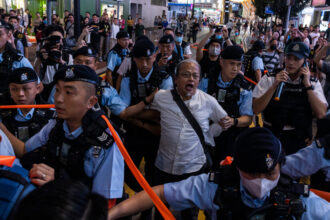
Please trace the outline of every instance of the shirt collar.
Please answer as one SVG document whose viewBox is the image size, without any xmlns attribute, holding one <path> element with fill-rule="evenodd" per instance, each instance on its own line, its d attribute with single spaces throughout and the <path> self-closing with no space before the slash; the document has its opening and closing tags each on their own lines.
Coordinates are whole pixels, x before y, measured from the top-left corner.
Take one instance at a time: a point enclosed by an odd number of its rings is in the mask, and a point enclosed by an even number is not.
<svg viewBox="0 0 330 220">
<path fill-rule="evenodd" d="M 270 192 L 267 193 L 264 197 L 260 199 L 258 198 L 254 198 L 248 193 L 244 187 L 243 186 L 241 181 L 240 184 L 240 190 L 242 202 L 247 206 L 251 208 L 259 208 L 263 206 L 267 200 L 270 195 Z"/>
<path fill-rule="evenodd" d="M 21 109 L 18 108 L 17 110 L 17 114 L 24 118 L 24 119 L 28 120 L 32 119 L 34 111 L 34 108 L 32 108 L 24 117 L 24 115 L 21 110 Z"/>
<path fill-rule="evenodd" d="M 68 125 L 66 121 L 64 121 L 63 126 L 64 134 L 65 132 L 65 137 L 72 140 L 73 139 L 77 138 L 83 131 L 82 127 L 77 128 L 77 129 L 72 132 L 70 132 Z"/>
<path fill-rule="evenodd" d="M 152 72 L 153 72 L 153 67 L 145 77 L 142 77 L 139 70 L 137 71 L 138 77 L 137 81 L 140 83 L 143 83 L 148 81 L 150 77 Z"/>
<path fill-rule="evenodd" d="M 221 71 L 218 78 L 217 85 L 220 87 L 225 88 L 230 86 L 233 80 L 229 81 L 230 82 L 225 82 L 223 81 L 221 75 Z"/>
</svg>

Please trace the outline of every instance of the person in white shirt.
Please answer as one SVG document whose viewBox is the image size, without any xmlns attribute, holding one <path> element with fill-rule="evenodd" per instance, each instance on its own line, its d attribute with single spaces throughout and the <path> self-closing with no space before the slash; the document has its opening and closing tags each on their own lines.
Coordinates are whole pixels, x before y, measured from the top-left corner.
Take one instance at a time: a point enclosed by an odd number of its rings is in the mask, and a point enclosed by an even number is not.
<svg viewBox="0 0 330 220">
<path fill-rule="evenodd" d="M 314 31 L 309 34 L 312 39 L 312 47 L 314 48 L 318 39 L 320 36 L 319 30 L 320 28 L 317 24 L 314 28 Z"/>
<path fill-rule="evenodd" d="M 117 34 L 120 30 L 120 28 L 118 24 L 118 19 L 116 18 L 115 17 L 111 26 L 110 44 L 110 50 L 114 47 L 117 42 L 116 34 L 117 36 Z"/>
</svg>

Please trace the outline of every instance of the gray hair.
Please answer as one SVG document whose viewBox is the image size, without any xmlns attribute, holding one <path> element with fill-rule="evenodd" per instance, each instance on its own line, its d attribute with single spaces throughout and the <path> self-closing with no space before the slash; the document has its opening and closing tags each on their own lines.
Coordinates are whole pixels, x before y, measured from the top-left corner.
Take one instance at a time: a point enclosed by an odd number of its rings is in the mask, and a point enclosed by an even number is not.
<svg viewBox="0 0 330 220">
<path fill-rule="evenodd" d="M 190 58 L 191 59 L 185 59 L 180 62 L 176 67 L 175 72 L 176 77 L 179 72 L 181 65 L 185 63 L 192 63 L 194 64 L 198 67 L 200 75 L 201 73 L 201 67 L 199 63 L 195 60 Z"/>
</svg>

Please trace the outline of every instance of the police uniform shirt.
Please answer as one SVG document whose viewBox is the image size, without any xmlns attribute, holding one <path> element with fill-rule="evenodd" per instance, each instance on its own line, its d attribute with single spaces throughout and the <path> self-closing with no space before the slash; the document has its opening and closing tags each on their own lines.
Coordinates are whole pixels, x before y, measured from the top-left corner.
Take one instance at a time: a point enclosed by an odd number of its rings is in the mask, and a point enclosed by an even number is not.
<svg viewBox="0 0 330 220">
<path fill-rule="evenodd" d="M 326 181 L 330 182 L 330 160 L 324 157 L 324 148 L 318 148 L 314 142 L 310 146 L 300 149 L 297 153 L 286 156 L 285 164 L 282 166 L 281 171 L 292 178 L 296 179 L 302 176 L 308 176 L 313 174 L 320 170 L 324 173 L 326 177 Z"/>
<path fill-rule="evenodd" d="M 239 108 L 239 113 L 241 116 L 245 115 L 249 116 L 253 116 L 252 101 L 252 91 L 244 90 L 244 89 L 240 91 L 240 98 L 237 104 L 238 104 Z M 206 92 L 207 92 L 208 88 L 208 78 L 203 77 L 200 82 L 198 88 L 203 91 Z M 221 74 L 220 72 L 218 79 L 217 84 L 218 87 L 225 88 L 229 87 L 231 85 L 232 81 L 228 82 L 224 82 L 222 79 Z"/>
<path fill-rule="evenodd" d="M 93 178 L 92 191 L 101 195 L 108 199 L 121 198 L 123 193 L 124 169 L 124 161 L 122 156 L 116 144 L 115 143 L 106 150 L 102 148 L 97 158 L 94 156 L 95 150 L 92 146 L 86 153 L 85 156 L 84 166 L 86 175 Z M 51 120 L 39 132 L 28 140 L 25 144 L 26 152 L 34 151 L 33 150 L 46 144 L 48 140 L 50 132 L 56 124 L 56 120 Z M 72 132 L 70 132 L 67 124 L 64 120 L 63 127 L 64 132 L 66 138 L 70 139 L 74 139 L 78 137 L 83 131 L 81 127 Z"/>
<path fill-rule="evenodd" d="M 108 54 L 107 61 L 107 69 L 113 72 L 115 68 L 116 67 L 121 65 L 122 61 L 120 56 L 113 50 Z M 128 50 L 126 49 L 122 49 L 122 52 L 125 57 L 128 53 Z"/>
<path fill-rule="evenodd" d="M 159 111 L 161 116 L 161 135 L 159 148 L 154 166 L 163 171 L 175 175 L 181 175 L 185 173 L 191 173 L 200 170 L 206 161 L 205 154 L 198 136 L 178 106 L 174 100 L 170 90 L 161 90 L 156 93 L 150 108 Z M 213 146 L 215 145 L 214 140 L 210 133 L 210 127 L 209 122 L 212 121 L 216 123 L 226 116 L 228 115 L 219 104 L 215 98 L 202 91 L 197 89 L 195 94 L 191 98 L 191 99 L 184 102 L 190 110 L 200 125 L 205 138 L 205 142 Z"/>
<path fill-rule="evenodd" d="M 28 67 L 32 69 L 34 69 L 33 67 L 27 58 L 23 57 L 20 61 L 14 61 L 12 65 L 12 70 L 23 67 Z M 3 61 L 3 53 L 0 53 L 0 63 L 4 62 Z"/>
<path fill-rule="evenodd" d="M 111 86 L 109 87 L 107 87 L 103 88 L 103 91 L 101 99 L 101 105 L 109 107 L 110 110 L 114 115 L 118 115 L 127 108 L 127 104 L 123 102 L 116 90 Z M 54 86 L 50 94 L 49 98 L 47 102 L 50 104 L 54 104 L 54 100 L 55 90 L 56 92 L 55 86 Z"/>
<path fill-rule="evenodd" d="M 0 130 L 0 155 L 3 156 L 15 156 L 15 154 L 12 145 L 7 137 L 1 129 Z M 15 159 L 13 165 L 16 165 L 21 166 L 21 165 L 18 159 Z"/>
<path fill-rule="evenodd" d="M 262 71 L 264 70 L 264 64 L 262 58 L 258 56 L 256 56 L 252 61 L 252 70 L 255 71 L 259 70 Z"/>
<path fill-rule="evenodd" d="M 208 174 L 201 174 L 201 175 L 189 177 L 188 179 L 179 182 L 171 183 L 164 184 L 164 195 L 166 200 L 171 207 L 176 210 L 182 210 L 193 207 L 193 203 L 194 204 L 201 209 L 211 211 L 212 219 L 216 220 L 216 211 L 220 208 L 213 202 L 217 191 L 218 185 L 208 180 Z M 301 197 L 302 202 L 306 205 L 306 212 L 303 213 L 301 220 L 328 220 L 330 215 L 330 203 L 324 200 L 316 195 L 311 191 L 309 197 Z M 241 198 L 244 203 L 245 204 L 250 207 L 258 206 L 262 206 L 267 197 L 267 194 L 264 199 L 254 199 L 249 195 L 241 184 Z"/>
<path fill-rule="evenodd" d="M 124 77 L 127 75 L 125 74 L 128 74 L 131 68 L 132 58 L 128 56 L 126 57 L 125 57 L 118 70 L 117 71 L 118 74 Z"/>
<path fill-rule="evenodd" d="M 270 77 L 266 75 L 264 75 L 259 82 L 255 87 L 253 91 L 253 98 L 259 98 L 264 95 L 273 84 L 275 81 L 275 77 Z M 314 90 L 313 91 L 314 93 L 321 101 L 323 103 L 327 106 L 328 106 L 328 104 L 324 95 L 322 87 L 319 81 L 311 81 L 311 85 L 314 86 Z M 299 77 L 296 79 L 292 81 L 293 80 L 289 77 L 287 82 L 291 84 L 297 84 L 295 85 L 302 83 L 302 79 Z"/>
<path fill-rule="evenodd" d="M 130 81 L 130 77 L 126 77 L 122 79 L 120 92 L 120 96 L 124 103 L 125 103 L 128 105 L 132 104 L 131 103 L 131 98 Z M 163 80 L 159 87 L 159 89 L 161 89 L 168 90 L 173 88 L 173 81 L 171 76 L 167 77 L 169 78 L 163 79 Z M 138 74 L 137 82 L 140 83 L 144 83 L 148 81 L 151 76 L 151 75 L 153 71 L 153 67 L 149 72 L 146 77 L 142 77 L 138 69 L 137 75 Z"/>
</svg>

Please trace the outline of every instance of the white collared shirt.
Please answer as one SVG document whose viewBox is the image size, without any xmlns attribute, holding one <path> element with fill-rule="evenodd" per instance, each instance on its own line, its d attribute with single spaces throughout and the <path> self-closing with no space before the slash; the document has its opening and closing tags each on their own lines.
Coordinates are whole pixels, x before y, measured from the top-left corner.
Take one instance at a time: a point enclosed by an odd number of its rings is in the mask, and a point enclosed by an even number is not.
<svg viewBox="0 0 330 220">
<path fill-rule="evenodd" d="M 200 170 L 206 161 L 203 148 L 201 144 L 198 136 L 174 100 L 170 90 L 161 90 L 157 92 L 151 105 L 151 109 L 154 109 L 160 112 L 161 122 L 161 135 L 160 144 L 155 163 L 156 167 L 165 172 L 176 175 L 180 175 L 186 173 L 191 173 Z M 214 140 L 210 133 L 209 121 L 213 121 L 217 123 L 224 117 L 228 115 L 219 104 L 215 98 L 202 91 L 197 89 L 197 90 L 190 100 L 185 101 L 185 103 L 196 119 L 201 127 L 205 138 L 205 142 L 214 145 Z"/>
</svg>

